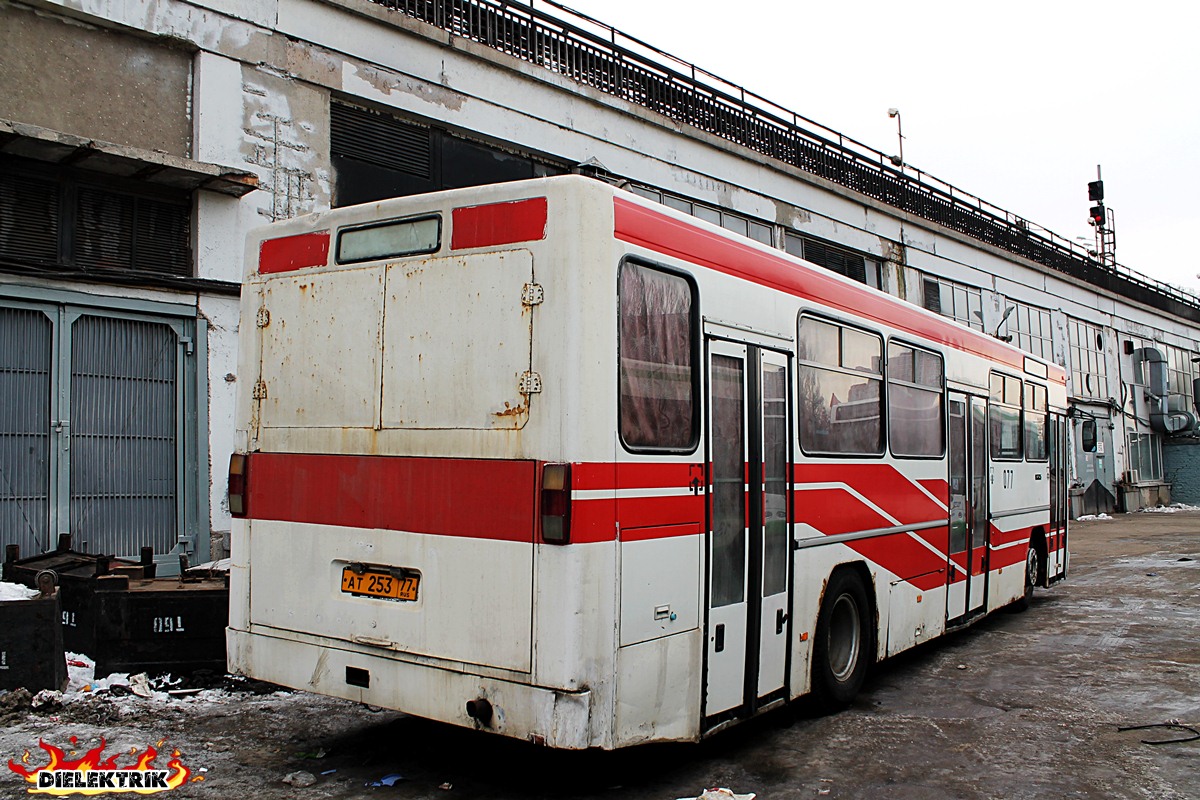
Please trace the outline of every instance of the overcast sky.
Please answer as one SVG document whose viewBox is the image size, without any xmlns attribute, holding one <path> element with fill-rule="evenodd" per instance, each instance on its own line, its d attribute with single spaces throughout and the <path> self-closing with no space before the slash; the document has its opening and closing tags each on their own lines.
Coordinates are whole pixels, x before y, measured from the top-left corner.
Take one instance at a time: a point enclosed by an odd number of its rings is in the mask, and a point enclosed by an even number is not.
<svg viewBox="0 0 1200 800">
<path fill-rule="evenodd" d="M 1107 205 L 1114 211 L 1118 262 L 1159 279 L 1200 291 L 1200 43 L 1200 4 L 1189 2 L 1095 2 L 1010 0 L 1004 3 L 856 0 L 818 3 L 801 0 L 743 0 L 734 4 L 689 0 L 565 0 L 572 7 L 832 129 L 889 154 L 897 152 L 896 121 L 886 115 L 890 106 L 901 109 L 906 163 L 1070 239 L 1081 237 L 1092 247 L 1087 186 L 1102 165 Z"/>
</svg>

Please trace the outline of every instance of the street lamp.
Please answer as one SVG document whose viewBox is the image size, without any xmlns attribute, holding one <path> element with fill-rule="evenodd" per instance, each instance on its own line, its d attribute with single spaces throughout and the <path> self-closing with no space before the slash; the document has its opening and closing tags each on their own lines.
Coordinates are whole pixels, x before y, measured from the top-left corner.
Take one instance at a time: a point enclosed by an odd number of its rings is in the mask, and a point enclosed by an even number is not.
<svg viewBox="0 0 1200 800">
<path fill-rule="evenodd" d="M 902 124 L 900 110 L 894 107 L 888 109 L 888 117 L 896 119 L 899 144 L 899 155 L 889 157 L 894 165 L 903 168 L 905 164 L 903 150 L 903 143 L 904 137 L 902 131 Z"/>
</svg>

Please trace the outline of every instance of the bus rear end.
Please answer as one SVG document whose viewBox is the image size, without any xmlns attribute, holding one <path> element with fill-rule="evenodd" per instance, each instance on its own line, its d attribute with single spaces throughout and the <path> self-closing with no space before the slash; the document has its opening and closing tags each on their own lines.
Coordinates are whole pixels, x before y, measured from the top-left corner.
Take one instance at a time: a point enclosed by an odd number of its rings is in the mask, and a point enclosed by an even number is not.
<svg viewBox="0 0 1200 800">
<path fill-rule="evenodd" d="M 574 254 L 552 250 L 557 215 L 589 193 L 579 182 L 536 182 L 394 200 L 318 214 L 263 228 L 250 235 L 241 325 L 239 439 L 230 468 L 229 503 L 234 517 L 229 658 L 231 670 L 290 687 L 404 711 L 416 715 L 578 749 L 599 743 L 590 716 L 587 627 L 574 630 L 537 615 L 571 613 L 586 586 L 553 568 L 570 548 L 557 547 L 569 533 L 570 463 L 587 442 L 562 434 L 555 417 L 563 393 L 543 393 L 542 374 L 588 349 L 566 332 L 567 299 L 554 281 L 557 304 L 545 303 L 547 267 Z M 537 592 L 562 594 L 560 608 L 534 609 Z M 611 227 L 595 235 L 611 243 Z"/>
</svg>

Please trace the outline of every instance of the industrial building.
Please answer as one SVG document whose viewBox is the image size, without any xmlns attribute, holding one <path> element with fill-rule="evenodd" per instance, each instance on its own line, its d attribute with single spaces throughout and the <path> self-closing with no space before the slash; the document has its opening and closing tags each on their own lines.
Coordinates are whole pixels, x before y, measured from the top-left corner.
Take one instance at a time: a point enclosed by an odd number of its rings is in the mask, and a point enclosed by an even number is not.
<svg viewBox="0 0 1200 800">
<path fill-rule="evenodd" d="M 199 561 L 224 551 L 230 526 L 223 475 L 232 449 L 239 289 L 245 232 L 262 222 L 398 195 L 575 171 L 588 173 L 797 255 L 1057 361 L 1069 370 L 1073 427 L 1096 420 L 1098 447 L 1086 453 L 1073 435 L 1071 507 L 1075 514 L 1134 509 L 1175 499 L 1200 500 L 1193 383 L 1200 344 L 1200 298 L 1127 268 L 987 202 L 603 25 L 554 5 L 486 0 L 32 0 L 0 2 L 0 540 L 37 553 L 67 531 L 81 548 L 130 556 L 149 544 L 166 565 L 182 552 Z"/>
</svg>

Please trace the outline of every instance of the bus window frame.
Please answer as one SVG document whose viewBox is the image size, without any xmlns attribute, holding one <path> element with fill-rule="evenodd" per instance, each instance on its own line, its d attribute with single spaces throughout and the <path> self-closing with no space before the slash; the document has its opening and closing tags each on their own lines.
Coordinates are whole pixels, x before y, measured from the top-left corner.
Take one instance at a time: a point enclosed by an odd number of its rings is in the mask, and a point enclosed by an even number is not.
<svg viewBox="0 0 1200 800">
<path fill-rule="evenodd" d="M 350 265 L 432 254 L 440 251 L 443 244 L 444 222 L 442 214 L 435 212 L 368 222 L 361 224 L 351 224 L 337 228 L 334 243 L 334 264 L 339 266 Z M 436 241 L 432 247 L 409 252 L 386 254 L 364 258 L 342 259 L 342 241 L 345 234 L 383 228 L 401 223 L 416 223 L 432 219 L 437 221 L 437 234 Z"/>
<path fill-rule="evenodd" d="M 1051 423 L 1048 385 L 1031 381 L 1025 379 L 1023 387 L 1023 416 L 1022 420 L 1023 442 L 1023 451 L 1025 460 L 1030 463 L 1046 463 L 1049 459 L 1049 427 Z M 1028 452 L 1029 448 L 1028 423 L 1031 415 L 1039 415 L 1043 418 L 1042 457 L 1031 458 Z M 1040 390 L 1043 396 L 1044 405 L 1043 409 L 1032 408 L 1024 404 L 1028 389 L 1026 387 L 1033 388 L 1035 393 Z"/>
<path fill-rule="evenodd" d="M 1017 462 L 1025 461 L 1024 400 L 1024 382 L 1020 377 L 994 369 L 989 369 L 989 400 L 988 422 L 989 432 L 989 455 L 992 461 Z M 1017 428 L 1018 446 L 1016 454 L 1002 455 L 996 441 L 992 439 L 992 425 L 997 416 L 997 410 L 1002 409 L 1017 410 Z M 1006 401 L 1007 391 L 1001 391 L 1002 400 L 997 400 L 991 385 L 992 381 L 996 376 L 1005 381 L 1015 381 L 1018 387 L 1019 401 L 1016 405 Z"/>
<path fill-rule="evenodd" d="M 615 351 L 617 416 L 616 421 L 617 437 L 623 449 L 632 454 L 659 455 L 690 455 L 695 453 L 700 443 L 700 424 L 702 411 L 701 380 L 705 366 L 702 362 L 703 351 L 700 345 L 701 321 L 699 287 L 694 276 L 687 271 L 636 255 L 625 255 L 619 260 L 615 274 L 614 297 L 615 301 L 616 331 Z M 683 279 L 690 290 L 691 302 L 689 325 L 689 343 L 691 363 L 691 378 L 690 382 L 692 403 L 689 442 L 687 446 L 671 447 L 632 445 L 626 441 L 622 431 L 623 408 L 621 386 L 621 282 L 622 274 L 627 265 L 652 270 Z"/>
<path fill-rule="evenodd" d="M 884 350 L 885 370 L 884 374 L 886 402 L 888 406 L 886 440 L 887 438 L 887 451 L 894 458 L 908 460 L 938 460 L 946 458 L 948 442 L 947 384 L 944 354 L 927 346 L 919 345 L 900 337 L 888 336 L 885 342 Z M 890 376 L 890 366 L 891 362 L 889 349 L 893 343 L 916 351 L 920 351 L 936 357 L 940 364 L 941 385 L 937 391 L 940 402 L 940 428 L 942 435 L 941 449 L 938 454 L 914 455 L 896 453 L 891 444 L 891 397 L 890 384 L 893 380 Z M 932 387 L 897 379 L 896 383 L 932 392 Z"/>
<path fill-rule="evenodd" d="M 797 316 L 796 328 L 795 389 L 795 409 L 796 439 L 801 453 L 806 456 L 822 458 L 886 459 L 889 453 L 888 426 L 887 366 L 886 356 L 887 336 L 864 325 L 815 310 L 801 309 Z M 807 447 L 801 428 L 802 422 L 801 395 L 798 385 L 805 367 L 812 367 L 846 375 L 855 375 L 879 381 L 880 387 L 879 398 L 880 444 L 878 452 L 813 450 Z M 839 349 L 837 366 L 801 358 L 802 347 L 801 326 L 806 318 L 837 327 L 839 331 Z M 869 373 L 841 366 L 841 330 L 847 328 L 878 339 L 880 343 L 881 372 Z"/>
</svg>

